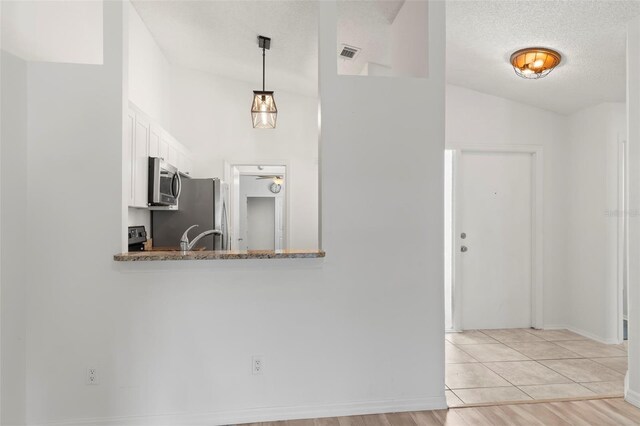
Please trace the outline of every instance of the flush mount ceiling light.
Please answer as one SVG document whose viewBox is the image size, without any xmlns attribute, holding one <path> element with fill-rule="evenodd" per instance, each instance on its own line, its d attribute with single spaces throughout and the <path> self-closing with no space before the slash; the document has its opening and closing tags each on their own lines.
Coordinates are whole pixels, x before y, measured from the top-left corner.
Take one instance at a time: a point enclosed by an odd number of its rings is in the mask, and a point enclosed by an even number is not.
<svg viewBox="0 0 640 426">
<path fill-rule="evenodd" d="M 265 91 L 265 51 L 270 49 L 270 45 L 271 39 L 263 36 L 258 36 L 258 46 L 262 49 L 263 61 L 263 67 L 262 80 L 263 84 L 262 91 L 253 91 L 254 96 L 251 110 L 253 127 L 256 128 L 263 128 L 272 129 L 276 127 L 277 109 L 272 91 Z"/>
<path fill-rule="evenodd" d="M 538 79 L 546 76 L 561 62 L 561 55 L 556 51 L 544 48 L 526 48 L 514 52 L 511 56 L 510 61 L 517 75 L 523 78 L 530 79 Z"/>
</svg>

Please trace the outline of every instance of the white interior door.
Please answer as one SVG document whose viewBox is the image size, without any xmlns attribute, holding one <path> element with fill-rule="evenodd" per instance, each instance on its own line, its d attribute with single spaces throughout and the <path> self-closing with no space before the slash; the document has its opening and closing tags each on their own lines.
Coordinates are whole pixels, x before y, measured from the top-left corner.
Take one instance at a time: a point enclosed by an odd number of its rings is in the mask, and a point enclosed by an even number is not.
<svg viewBox="0 0 640 426">
<path fill-rule="evenodd" d="M 460 300 L 454 300 L 455 309 L 460 309 L 460 325 L 462 329 L 521 328 L 532 326 L 532 258 L 533 157 L 530 153 L 481 152 L 463 151 L 458 153 L 455 173 L 456 187 L 455 204 L 456 277 L 455 284 L 459 289 L 456 294 Z"/>
</svg>

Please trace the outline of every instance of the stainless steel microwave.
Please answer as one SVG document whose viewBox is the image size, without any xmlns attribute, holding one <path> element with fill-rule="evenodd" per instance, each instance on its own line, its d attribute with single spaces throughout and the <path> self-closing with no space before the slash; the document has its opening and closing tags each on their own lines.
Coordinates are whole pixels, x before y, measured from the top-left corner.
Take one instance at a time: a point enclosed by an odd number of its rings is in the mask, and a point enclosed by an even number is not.
<svg viewBox="0 0 640 426">
<path fill-rule="evenodd" d="M 162 158 L 154 157 L 149 157 L 149 168 L 148 183 L 149 187 L 148 194 L 148 203 L 151 208 L 177 209 L 182 185 L 181 178 L 178 169 L 172 165 L 166 162 Z"/>
</svg>

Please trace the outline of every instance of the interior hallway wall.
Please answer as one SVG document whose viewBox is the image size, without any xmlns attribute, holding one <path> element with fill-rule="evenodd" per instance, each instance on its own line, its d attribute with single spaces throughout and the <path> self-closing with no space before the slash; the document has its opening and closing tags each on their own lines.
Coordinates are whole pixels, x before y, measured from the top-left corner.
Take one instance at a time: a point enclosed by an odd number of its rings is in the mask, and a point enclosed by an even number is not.
<svg viewBox="0 0 640 426">
<path fill-rule="evenodd" d="M 565 305 L 568 294 L 566 267 L 567 249 L 566 212 L 568 208 L 567 193 L 569 189 L 567 182 L 568 133 L 566 116 L 502 98 L 453 85 L 446 85 L 446 147 L 452 149 L 458 147 L 471 147 L 485 145 L 535 145 L 542 146 L 544 151 L 544 206 L 543 231 L 544 235 L 543 254 L 544 307 L 543 320 L 545 327 L 568 324 L 569 319 Z M 454 248 L 460 239 L 454 238 Z"/>
<path fill-rule="evenodd" d="M 618 209 L 619 157 L 626 135 L 625 103 L 605 103 L 581 110 L 568 116 L 569 132 L 569 149 L 567 161 L 567 199 L 566 222 L 568 243 L 566 262 L 568 292 L 564 307 L 568 314 L 566 325 L 580 333 L 606 343 L 618 343 L 617 339 L 619 314 L 618 309 L 618 236 L 619 214 Z"/>
<path fill-rule="evenodd" d="M 27 86 L 28 136 L 26 174 L 26 218 L 28 257 L 24 258 L 27 276 L 26 339 L 26 424 L 56 423 L 72 419 L 88 419 L 87 424 L 96 424 L 95 418 L 126 412 L 126 406 L 137 402 L 135 361 L 128 351 L 133 345 L 122 335 L 137 327 L 132 317 L 143 310 L 144 301 L 135 297 L 139 289 L 124 287 L 127 280 L 116 279 L 110 252 L 120 250 L 123 236 L 122 147 L 126 51 L 123 39 L 126 29 L 122 2 L 104 1 L 104 64 L 96 65 L 32 62 L 28 63 Z M 101 375 L 97 386 L 85 385 L 86 370 L 95 367 Z"/>
<path fill-rule="evenodd" d="M 2 24 L 0 28 L 3 49 L 8 52 L 27 61 L 92 64 L 103 64 L 103 29 L 102 0 L 96 1 L 2 1 Z"/>
<path fill-rule="evenodd" d="M 629 368 L 625 384 L 626 390 L 625 399 L 640 408 L 640 215 L 636 213 L 640 211 L 640 120 L 636 119 L 640 116 L 640 75 L 637 71 L 640 67 L 640 17 L 629 22 L 627 30 L 627 115 L 629 119 L 627 124 L 628 138 L 628 192 L 629 196 L 628 253 L 629 343 Z"/>
<path fill-rule="evenodd" d="M 322 165 L 322 212 L 325 259 L 226 262 L 114 263 L 111 256 L 121 249 L 123 222 L 121 135 L 126 101 L 123 94 L 123 3 L 105 2 L 105 65 L 30 64 L 28 75 L 28 157 L 27 225 L 31 231 L 29 239 L 27 310 L 27 421 L 32 424 L 162 423 L 167 424 L 224 424 L 263 420 L 439 408 L 444 408 L 443 275 L 443 230 L 444 66 L 445 28 L 444 3 L 432 1 L 429 12 L 429 51 L 431 68 L 428 79 L 371 79 L 337 78 L 335 4 L 320 1 L 321 96 L 323 105 Z M 86 367 L 97 367 L 101 379 L 99 386 L 84 385 Z M 265 370 L 261 376 L 251 375 L 251 355 L 263 355 Z M 52 170 L 68 185 L 55 193 L 49 190 Z M 397 232 L 382 234 L 379 223 L 395 216 Z M 395 193 L 399 203 L 379 203 L 381 193 Z M 380 180 L 380 170 L 401 170 L 396 177 Z M 86 158 L 99 158 L 100 174 Z M 100 222 L 89 237 L 83 231 Z M 250 126 L 248 112 L 242 126 Z"/>
<path fill-rule="evenodd" d="M 170 64 L 134 7 L 129 1 L 125 1 L 129 16 L 128 31 L 129 49 L 128 54 L 129 100 L 132 102 L 150 117 L 160 124 L 163 128 L 171 133 L 171 109 L 170 94 L 171 90 L 170 77 Z"/>
<path fill-rule="evenodd" d="M 463 146 L 520 144 L 542 146 L 544 151 L 544 326 L 550 328 L 568 328 L 597 340 L 610 343 L 617 343 L 618 297 L 617 279 L 618 269 L 618 158 L 620 145 L 626 137 L 625 103 L 605 103 L 567 115 L 558 114 L 457 86 L 447 85 L 447 149 Z"/>
<path fill-rule="evenodd" d="M 0 192 L 2 199 L 0 206 L 0 339 L 0 378 L 1 382 L 0 397 L 0 425 L 24 425 L 25 417 L 26 331 L 26 306 L 27 264 L 24 254 L 28 249 L 26 242 L 28 229 L 26 217 L 27 211 L 27 63 L 21 59 L 2 50 L 0 61 L 0 92 L 1 96 L 0 115 Z"/>
</svg>

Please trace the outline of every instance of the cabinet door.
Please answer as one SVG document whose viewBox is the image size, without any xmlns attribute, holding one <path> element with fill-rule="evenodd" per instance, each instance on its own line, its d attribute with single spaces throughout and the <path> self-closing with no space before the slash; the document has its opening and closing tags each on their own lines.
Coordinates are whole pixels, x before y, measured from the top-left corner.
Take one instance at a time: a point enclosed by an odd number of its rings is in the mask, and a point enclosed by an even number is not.
<svg viewBox="0 0 640 426">
<path fill-rule="evenodd" d="M 134 191 L 135 179 L 134 175 L 135 161 L 134 143 L 135 121 L 135 112 L 129 109 L 125 121 L 125 134 L 123 148 L 123 156 L 124 174 L 123 191 L 127 200 L 128 206 L 134 206 Z"/>
<path fill-rule="evenodd" d="M 156 126 L 152 125 L 150 127 L 149 154 L 150 157 L 160 157 L 161 129 Z"/>
<path fill-rule="evenodd" d="M 169 143 L 166 138 L 162 137 L 161 137 L 159 149 L 159 157 L 166 161 L 168 161 L 169 153 Z"/>
<path fill-rule="evenodd" d="M 192 176 L 193 172 L 193 160 L 190 156 L 186 155 L 184 157 L 184 173 L 190 176 Z"/>
<path fill-rule="evenodd" d="M 137 116 L 136 121 L 134 138 L 135 152 L 134 183 L 134 206 L 144 208 L 148 207 L 148 166 L 150 130 L 149 123 L 145 121 Z"/>
<path fill-rule="evenodd" d="M 186 169 L 185 161 L 186 157 L 181 151 L 178 151 L 177 154 L 177 162 L 176 166 L 178 169 L 180 171 L 184 173 Z"/>
<path fill-rule="evenodd" d="M 174 146 L 170 145 L 169 146 L 168 151 L 167 162 L 172 165 L 176 167 L 177 167 L 178 159 L 178 152 Z"/>
</svg>

